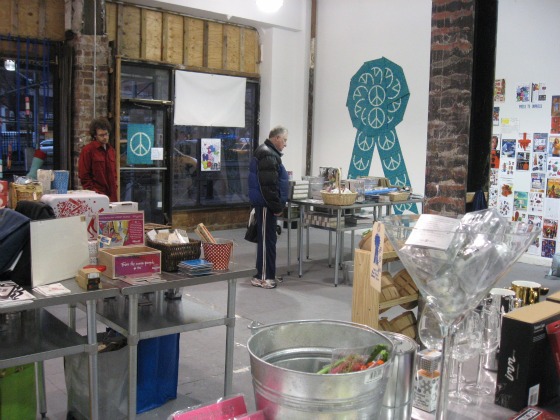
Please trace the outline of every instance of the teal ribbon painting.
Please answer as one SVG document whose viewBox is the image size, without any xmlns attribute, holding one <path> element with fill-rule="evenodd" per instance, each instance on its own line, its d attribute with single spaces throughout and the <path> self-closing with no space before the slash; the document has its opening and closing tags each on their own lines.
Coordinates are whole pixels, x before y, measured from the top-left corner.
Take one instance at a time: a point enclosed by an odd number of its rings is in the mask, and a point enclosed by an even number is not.
<svg viewBox="0 0 560 420">
<path fill-rule="evenodd" d="M 348 175 L 349 180 L 369 175 L 374 150 L 377 145 L 383 167 L 384 175 L 392 185 L 403 187 L 411 185 L 410 181 L 395 128 L 403 119 L 410 94 L 402 67 L 383 57 L 372 61 L 365 62 L 351 79 L 346 106 L 347 106 L 353 126 L 357 129 Z M 417 204 L 395 205 L 395 214 L 401 214 L 406 210 L 418 214 Z"/>
</svg>

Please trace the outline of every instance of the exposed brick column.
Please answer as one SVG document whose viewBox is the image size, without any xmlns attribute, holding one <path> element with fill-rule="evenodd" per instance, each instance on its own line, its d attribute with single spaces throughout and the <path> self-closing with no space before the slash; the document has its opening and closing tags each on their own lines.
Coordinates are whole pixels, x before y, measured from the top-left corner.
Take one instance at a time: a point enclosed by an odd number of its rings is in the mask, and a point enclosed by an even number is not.
<svg viewBox="0 0 560 420">
<path fill-rule="evenodd" d="M 110 51 L 107 37 L 79 34 L 75 34 L 71 43 L 74 53 L 73 59 L 72 110 L 73 115 L 71 136 L 72 148 L 72 184 L 74 189 L 78 189 L 80 186 L 77 174 L 77 162 L 81 149 L 90 139 L 88 130 L 91 120 L 96 117 L 107 116 L 108 104 L 109 69 Z M 94 72 L 94 55 L 97 65 Z"/>
<path fill-rule="evenodd" d="M 432 0 L 432 23 L 429 103 L 425 191 L 426 199 L 423 212 L 447 215 L 455 215 L 464 213 L 467 184 L 467 176 L 469 145 L 470 116 L 472 89 L 474 14 L 475 0 Z"/>
</svg>

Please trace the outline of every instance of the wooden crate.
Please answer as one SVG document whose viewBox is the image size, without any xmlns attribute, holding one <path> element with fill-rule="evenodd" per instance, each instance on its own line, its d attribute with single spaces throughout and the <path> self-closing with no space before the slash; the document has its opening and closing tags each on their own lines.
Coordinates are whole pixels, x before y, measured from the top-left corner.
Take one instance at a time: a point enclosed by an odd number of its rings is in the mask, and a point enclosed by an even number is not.
<svg viewBox="0 0 560 420">
<path fill-rule="evenodd" d="M 126 247 L 108 248 L 100 249 L 98 255 L 98 263 L 107 267 L 104 275 L 111 278 L 115 278 L 133 275 L 149 275 L 161 273 L 161 251 L 156 249 L 145 246 L 128 246 Z"/>
<path fill-rule="evenodd" d="M 385 310 L 394 306 L 410 303 L 416 303 L 418 299 L 418 294 L 414 294 L 387 300 L 383 300 L 382 295 L 376 291 L 370 283 L 370 264 L 371 252 L 366 250 L 356 249 L 354 256 L 354 269 L 353 288 L 352 311 L 352 322 L 363 324 L 376 329 L 380 328 L 380 319 L 379 314 Z"/>
</svg>

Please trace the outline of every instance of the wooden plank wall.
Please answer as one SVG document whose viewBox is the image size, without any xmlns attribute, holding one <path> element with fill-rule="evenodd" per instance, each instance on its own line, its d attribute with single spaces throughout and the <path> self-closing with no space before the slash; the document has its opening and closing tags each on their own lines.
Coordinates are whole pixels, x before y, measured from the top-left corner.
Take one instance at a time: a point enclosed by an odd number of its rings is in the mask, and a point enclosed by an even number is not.
<svg viewBox="0 0 560 420">
<path fill-rule="evenodd" d="M 38 40 L 47 39 L 53 41 L 63 41 L 65 36 L 65 0 L 2 0 L 0 7 L 0 34 L 5 35 L 22 38 L 29 38 Z"/>
<path fill-rule="evenodd" d="M 195 18 L 162 11 L 143 8 L 137 6 L 107 2 L 107 32 L 109 41 L 114 41 L 116 53 L 124 58 L 137 59 L 181 65 L 189 69 L 220 73 L 245 75 L 258 77 L 259 47 L 258 32 L 252 28 Z"/>
</svg>

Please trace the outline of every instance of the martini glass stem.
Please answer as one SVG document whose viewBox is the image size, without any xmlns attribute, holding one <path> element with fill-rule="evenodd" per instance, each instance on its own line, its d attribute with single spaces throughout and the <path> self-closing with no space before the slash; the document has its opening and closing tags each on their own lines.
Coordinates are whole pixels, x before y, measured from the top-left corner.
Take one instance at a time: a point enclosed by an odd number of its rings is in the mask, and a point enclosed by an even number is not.
<svg viewBox="0 0 560 420">
<path fill-rule="evenodd" d="M 484 359 L 483 354 L 484 353 L 480 352 L 479 355 L 477 371 L 476 382 L 476 389 L 480 389 L 482 385 L 482 378 Z"/>
<path fill-rule="evenodd" d="M 451 361 L 452 339 L 451 329 L 447 326 L 442 326 L 443 339 L 442 352 L 442 366 L 440 378 L 440 386 L 435 417 L 436 420 L 445 420 L 447 417 L 448 395 Z"/>
</svg>

